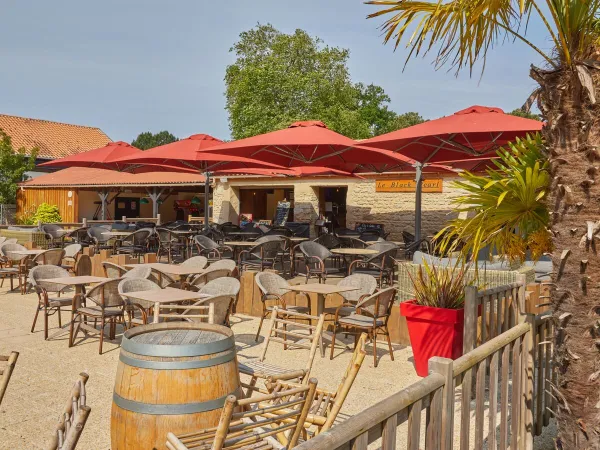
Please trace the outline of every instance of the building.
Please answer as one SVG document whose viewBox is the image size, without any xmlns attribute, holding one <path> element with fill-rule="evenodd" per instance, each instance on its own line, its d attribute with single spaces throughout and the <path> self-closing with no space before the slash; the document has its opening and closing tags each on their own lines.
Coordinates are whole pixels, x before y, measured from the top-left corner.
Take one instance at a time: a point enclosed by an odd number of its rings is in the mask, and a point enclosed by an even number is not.
<svg viewBox="0 0 600 450">
<path fill-rule="evenodd" d="M 15 149 L 24 148 L 29 150 L 35 147 L 39 149 L 36 161 L 36 165 L 55 159 L 61 158 L 104 146 L 112 141 L 102 130 L 96 127 L 69 124 L 37 119 L 0 114 L 0 129 L 10 136 Z M 43 173 L 54 171 L 56 169 L 36 168 L 35 172 L 27 173 L 31 177 L 36 177 Z"/>
</svg>

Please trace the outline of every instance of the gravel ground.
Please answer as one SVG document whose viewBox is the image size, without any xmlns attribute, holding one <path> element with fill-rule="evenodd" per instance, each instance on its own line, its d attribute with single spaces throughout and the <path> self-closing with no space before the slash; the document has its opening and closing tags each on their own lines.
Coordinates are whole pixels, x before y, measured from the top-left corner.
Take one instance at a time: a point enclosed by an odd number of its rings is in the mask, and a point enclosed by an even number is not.
<svg viewBox="0 0 600 450">
<path fill-rule="evenodd" d="M 0 354 L 7 354 L 12 350 L 20 352 L 19 359 L 0 409 L 1 449 L 41 449 L 48 438 L 73 383 L 81 371 L 86 371 L 90 376 L 87 387 L 88 404 L 93 408 L 77 449 L 110 449 L 110 412 L 114 379 L 119 353 L 118 342 L 105 341 L 103 356 L 98 354 L 98 340 L 94 337 L 78 340 L 73 348 L 68 348 L 67 334 L 45 342 L 40 321 L 33 334 L 30 329 L 37 301 L 35 293 L 22 296 L 18 293 L 9 293 L 6 287 L 0 288 Z M 367 347 L 368 354 L 343 409 L 343 413 L 350 415 L 357 413 L 420 379 L 413 369 L 411 347 L 395 346 L 394 353 L 395 362 L 391 360 L 385 346 L 381 345 L 378 349 L 379 366 L 374 368 L 371 345 Z M 351 357 L 351 351 L 344 351 L 337 349 L 334 359 L 316 357 L 312 375 L 317 378 L 321 387 L 335 390 Z M 258 356 L 260 352 L 260 343 L 253 342 L 258 323 L 254 317 L 238 316 L 232 321 L 241 360 Z M 306 350 L 282 350 L 276 343 L 267 355 L 267 359 L 285 367 L 302 368 L 307 354 Z M 553 449 L 552 438 L 554 428 L 550 425 L 544 435 L 537 439 L 535 447 L 541 449 Z M 398 449 L 406 448 L 405 425 L 398 428 Z M 57 327 L 56 317 L 52 317 L 49 324 L 52 328 Z M 372 447 L 377 448 L 377 442 Z"/>
</svg>

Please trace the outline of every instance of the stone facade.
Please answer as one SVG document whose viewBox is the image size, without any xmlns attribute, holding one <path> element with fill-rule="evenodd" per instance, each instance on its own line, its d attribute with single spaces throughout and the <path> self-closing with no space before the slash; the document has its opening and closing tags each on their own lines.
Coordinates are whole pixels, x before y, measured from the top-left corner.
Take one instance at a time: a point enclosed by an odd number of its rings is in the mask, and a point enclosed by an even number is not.
<svg viewBox="0 0 600 450">
<path fill-rule="evenodd" d="M 346 203 L 347 209 L 346 219 L 348 228 L 354 228 L 358 222 L 384 223 L 385 230 L 390 233 L 393 240 L 402 240 L 402 230 L 414 232 L 414 213 L 415 193 L 396 193 L 376 192 L 376 180 L 385 177 L 377 177 L 363 179 L 351 178 L 318 177 L 308 178 L 243 178 L 229 177 L 226 184 L 216 178 L 213 196 L 213 216 L 217 222 L 222 223 L 228 221 L 237 222 L 240 207 L 239 188 L 294 188 L 294 221 L 314 223 L 318 216 L 319 208 L 318 187 L 348 187 Z M 461 193 L 451 185 L 458 178 L 436 175 L 435 178 L 443 178 L 443 193 L 423 193 L 422 204 L 422 234 L 425 236 L 433 234 L 441 229 L 450 219 L 457 216 L 452 210 L 452 199 Z"/>
</svg>

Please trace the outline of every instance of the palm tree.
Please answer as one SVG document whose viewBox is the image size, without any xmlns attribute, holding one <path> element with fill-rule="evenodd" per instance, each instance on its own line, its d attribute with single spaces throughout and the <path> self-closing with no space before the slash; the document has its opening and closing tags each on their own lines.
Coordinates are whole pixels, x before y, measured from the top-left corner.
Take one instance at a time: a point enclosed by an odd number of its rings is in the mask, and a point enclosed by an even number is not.
<svg viewBox="0 0 600 450">
<path fill-rule="evenodd" d="M 409 51 L 407 61 L 420 54 L 434 53 L 436 66 L 449 66 L 457 71 L 468 68 L 471 72 L 479 62 L 484 68 L 488 51 L 508 38 L 519 41 L 535 50 L 544 59 L 544 67 L 531 66 L 530 75 L 540 86 L 535 92 L 538 106 L 547 122 L 542 134 L 549 150 L 550 190 L 547 204 L 551 215 L 550 224 L 554 247 L 553 262 L 555 269 L 552 293 L 553 313 L 558 330 L 555 334 L 555 362 L 559 377 L 559 410 L 555 412 L 558 423 L 557 449 L 600 449 L 600 259 L 597 253 L 596 235 L 600 232 L 600 185 L 594 181 L 600 180 L 600 127 L 597 121 L 600 112 L 596 102 L 596 88 L 600 83 L 600 25 L 598 19 L 600 0 L 482 0 L 388 1 L 380 0 L 367 2 L 382 8 L 368 17 L 387 16 L 383 26 L 385 42 L 392 41 L 397 46 L 406 40 Z M 532 16 L 537 16 L 544 25 L 553 48 L 551 52 L 544 52 L 527 38 L 527 23 Z"/>
</svg>

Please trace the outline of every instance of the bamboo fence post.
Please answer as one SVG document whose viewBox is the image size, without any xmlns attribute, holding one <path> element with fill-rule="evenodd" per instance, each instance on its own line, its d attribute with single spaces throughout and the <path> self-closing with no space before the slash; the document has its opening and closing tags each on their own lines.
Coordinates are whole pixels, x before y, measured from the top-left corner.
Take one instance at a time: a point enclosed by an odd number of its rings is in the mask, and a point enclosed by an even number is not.
<svg viewBox="0 0 600 450">
<path fill-rule="evenodd" d="M 68 433 L 66 435 L 64 443 L 60 450 L 74 450 L 80 437 L 91 410 L 90 406 L 84 405 L 85 406 L 80 406 L 75 416 L 73 423 L 70 428 Z"/>
<path fill-rule="evenodd" d="M 4 369 L 0 373 L 2 376 L 0 379 L 0 405 L 4 396 L 13 371 L 17 361 L 19 353 L 14 351 L 6 358 L 7 364 Z"/>
<path fill-rule="evenodd" d="M 437 373 L 441 375 L 445 378 L 445 383 L 443 388 L 441 422 L 441 431 L 440 450 L 453 450 L 454 422 L 454 404 L 455 390 L 454 381 L 453 360 L 439 357 L 434 357 L 429 360 L 429 372 Z"/>
<path fill-rule="evenodd" d="M 523 343 L 522 356 L 523 360 L 521 370 L 522 398 L 521 430 L 523 441 L 523 447 L 527 450 L 533 449 L 533 439 L 535 431 L 533 425 L 533 408 L 534 366 L 534 359 L 535 351 L 534 347 L 535 331 L 535 316 L 531 314 L 527 314 L 525 320 L 529 327 L 528 333 L 523 336 Z"/>
</svg>

